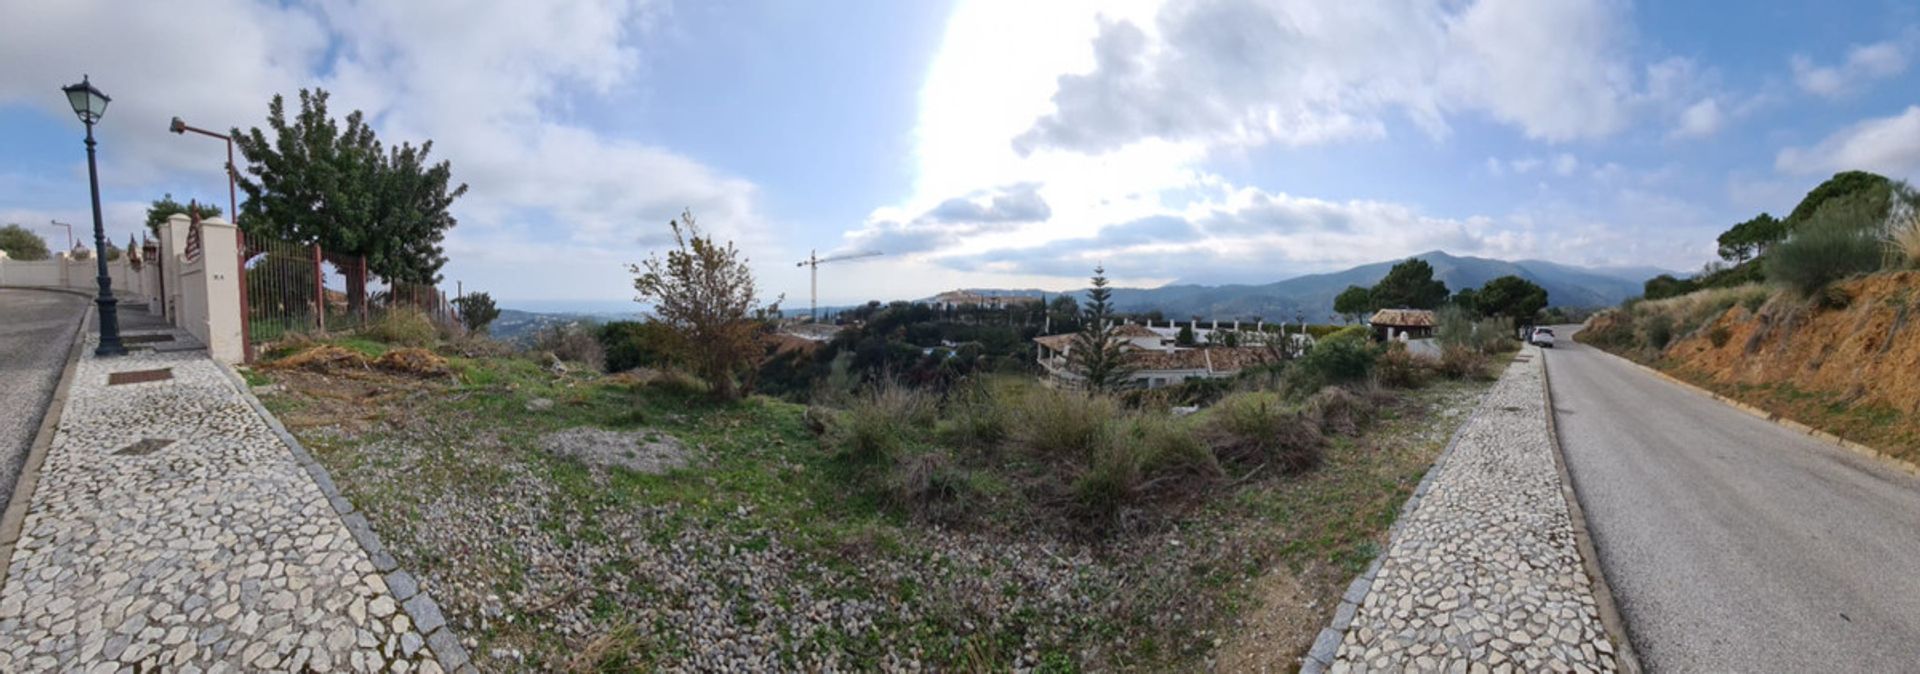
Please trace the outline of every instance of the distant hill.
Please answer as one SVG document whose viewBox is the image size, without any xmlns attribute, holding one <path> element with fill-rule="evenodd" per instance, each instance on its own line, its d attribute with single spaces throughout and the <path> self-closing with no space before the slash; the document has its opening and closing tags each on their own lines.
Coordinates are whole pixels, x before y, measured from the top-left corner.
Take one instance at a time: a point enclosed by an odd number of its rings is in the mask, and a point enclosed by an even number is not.
<svg viewBox="0 0 1920 674">
<path fill-rule="evenodd" d="M 1169 318 L 1263 318 L 1280 321 L 1302 313 L 1310 320 L 1326 320 L 1333 315 L 1333 298 L 1350 285 L 1370 286 L 1378 282 L 1400 258 L 1329 273 L 1306 275 L 1263 285 L 1219 285 L 1177 284 L 1153 288 L 1116 288 L 1112 294 L 1118 310 L 1126 312 L 1160 311 Z M 1587 268 L 1537 260 L 1506 261 L 1468 256 L 1454 256 L 1439 250 L 1412 256 L 1427 261 L 1451 291 L 1480 286 L 1499 276 L 1515 275 L 1540 285 L 1548 291 L 1550 307 L 1589 308 L 1611 306 L 1641 292 L 1644 280 L 1667 271 L 1642 267 Z M 969 289 L 977 292 L 1016 295 L 1058 294 L 1034 290 Z M 1084 297 L 1084 290 L 1073 293 Z"/>
</svg>

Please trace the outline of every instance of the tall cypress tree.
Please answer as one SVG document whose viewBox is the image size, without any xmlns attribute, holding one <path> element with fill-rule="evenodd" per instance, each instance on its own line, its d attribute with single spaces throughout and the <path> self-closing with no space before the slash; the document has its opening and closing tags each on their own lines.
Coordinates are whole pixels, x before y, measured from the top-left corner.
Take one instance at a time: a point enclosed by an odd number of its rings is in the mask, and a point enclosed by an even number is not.
<svg viewBox="0 0 1920 674">
<path fill-rule="evenodd" d="M 1072 368 L 1084 378 L 1087 389 L 1093 392 L 1106 392 L 1125 388 L 1134 370 L 1127 365 L 1122 347 L 1125 342 L 1117 336 L 1110 289 L 1102 267 L 1097 266 L 1092 277 L 1088 303 L 1082 308 L 1081 329 L 1076 335 L 1069 360 Z"/>
</svg>

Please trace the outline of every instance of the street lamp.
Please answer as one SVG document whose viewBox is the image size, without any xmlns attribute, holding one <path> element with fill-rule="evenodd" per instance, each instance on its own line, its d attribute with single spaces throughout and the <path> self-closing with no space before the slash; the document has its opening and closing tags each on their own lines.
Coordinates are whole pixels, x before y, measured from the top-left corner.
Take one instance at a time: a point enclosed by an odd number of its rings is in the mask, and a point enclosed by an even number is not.
<svg viewBox="0 0 1920 674">
<path fill-rule="evenodd" d="M 171 132 L 183 135 L 188 131 L 222 140 L 227 144 L 227 161 L 226 168 L 229 179 L 230 205 L 227 215 L 231 222 L 237 223 L 238 217 L 236 201 L 236 170 L 233 161 L 233 140 L 231 135 L 217 133 L 191 126 L 184 122 L 179 116 L 172 118 L 169 128 Z"/>
<path fill-rule="evenodd" d="M 100 321 L 100 342 L 95 352 L 100 357 L 126 355 L 126 350 L 120 340 L 117 312 L 117 300 L 113 295 L 105 254 L 107 246 L 101 212 L 93 132 L 93 126 L 103 115 L 110 98 L 91 84 L 84 74 L 83 81 L 63 88 L 75 113 L 85 125 L 88 163 L 93 215 L 99 293 L 96 299 Z"/>
<path fill-rule="evenodd" d="M 70 251 L 74 248 L 72 232 L 72 226 L 68 223 L 64 223 L 50 219 L 51 226 L 58 226 L 66 229 L 67 241 L 66 250 Z"/>
</svg>

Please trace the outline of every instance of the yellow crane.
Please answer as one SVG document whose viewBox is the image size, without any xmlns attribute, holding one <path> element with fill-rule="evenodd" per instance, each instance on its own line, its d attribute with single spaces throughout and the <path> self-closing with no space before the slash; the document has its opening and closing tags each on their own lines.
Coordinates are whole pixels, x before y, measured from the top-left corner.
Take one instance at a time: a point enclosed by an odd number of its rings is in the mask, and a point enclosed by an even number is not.
<svg viewBox="0 0 1920 674">
<path fill-rule="evenodd" d="M 819 257 L 816 250 L 811 252 L 808 258 L 797 263 L 795 267 L 810 267 L 810 321 L 817 321 L 817 296 L 818 266 L 823 264 L 846 261 L 878 256 L 883 253 L 875 251 L 858 252 L 826 257 Z"/>
</svg>

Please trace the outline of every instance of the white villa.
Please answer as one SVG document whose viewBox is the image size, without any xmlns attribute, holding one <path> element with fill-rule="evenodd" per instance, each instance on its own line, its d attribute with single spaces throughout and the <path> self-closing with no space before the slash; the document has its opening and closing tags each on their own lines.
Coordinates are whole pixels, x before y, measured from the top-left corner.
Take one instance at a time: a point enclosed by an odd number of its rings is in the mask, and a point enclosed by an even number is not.
<svg viewBox="0 0 1920 674">
<path fill-rule="evenodd" d="M 1179 384 L 1192 378 L 1222 378 L 1234 376 L 1246 367 L 1264 363 L 1278 356 L 1264 344 L 1252 344 L 1277 336 L 1262 332 L 1242 332 L 1241 342 L 1249 346 L 1231 347 L 1212 345 L 1201 347 L 1180 347 L 1175 344 L 1180 328 L 1170 323 L 1165 327 L 1127 323 L 1114 328 L 1115 339 L 1123 342 L 1121 346 L 1133 368 L 1132 382 L 1135 387 L 1150 389 Z M 1077 387 L 1082 377 L 1070 367 L 1070 355 L 1077 335 L 1069 333 L 1036 337 L 1037 361 L 1045 371 L 1049 385 Z M 1204 343 L 1226 329 L 1215 322 L 1213 327 L 1194 329 L 1196 341 Z M 1311 337 L 1304 335 L 1288 335 L 1292 345 L 1303 348 L 1311 343 Z"/>
</svg>

